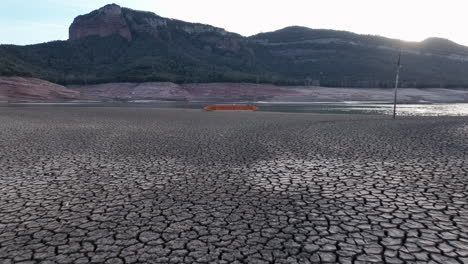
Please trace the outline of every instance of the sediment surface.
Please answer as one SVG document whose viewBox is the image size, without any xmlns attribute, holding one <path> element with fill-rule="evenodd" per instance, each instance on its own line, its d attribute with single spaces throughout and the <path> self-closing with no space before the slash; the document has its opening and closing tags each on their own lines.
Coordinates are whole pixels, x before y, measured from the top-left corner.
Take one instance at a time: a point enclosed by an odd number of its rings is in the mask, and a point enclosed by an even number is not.
<svg viewBox="0 0 468 264">
<path fill-rule="evenodd" d="M 66 87 L 43 80 L 34 78 L 12 77 L 8 77 L 0 76 L 0 101 L 31 100 L 43 100 L 45 101 L 49 100 L 54 101 L 80 99 L 80 92 L 68 89 Z"/>
<path fill-rule="evenodd" d="M 404 118 L 394 121 L 388 117 L 378 116 L 227 112 L 142 108 L 2 107 L 0 114 L 0 263 L 19 263 L 251 263 L 468 263 L 468 117 Z"/>
<path fill-rule="evenodd" d="M 335 102 L 354 101 L 377 102 L 392 102 L 394 94 L 393 88 L 342 88 L 291 86 L 277 86 L 269 84 L 237 83 L 213 83 L 179 84 L 167 82 L 148 82 L 146 83 L 109 83 L 94 85 L 72 85 L 67 88 L 79 92 L 82 98 L 87 99 L 107 100 L 111 99 L 128 100 L 176 100 L 199 101 L 247 100 L 281 102 Z M 423 102 L 442 103 L 468 103 L 468 89 L 421 88 L 400 88 L 398 92 L 398 102 L 403 103 L 419 103 Z"/>
</svg>

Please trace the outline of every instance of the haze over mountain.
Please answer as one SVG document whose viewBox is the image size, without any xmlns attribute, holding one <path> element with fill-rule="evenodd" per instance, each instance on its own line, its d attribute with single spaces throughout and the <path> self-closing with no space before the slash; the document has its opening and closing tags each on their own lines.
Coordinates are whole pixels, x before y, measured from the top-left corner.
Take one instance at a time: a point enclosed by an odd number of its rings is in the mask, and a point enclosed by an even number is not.
<svg viewBox="0 0 468 264">
<path fill-rule="evenodd" d="M 444 39 L 433 38 L 420 42 L 408 42 L 376 36 L 362 35 L 342 31 L 313 29 L 295 26 L 247 37 L 212 26 L 165 18 L 150 12 L 136 11 L 113 4 L 76 18 L 70 28 L 69 40 L 25 46 L 0 45 L 0 75 L 36 77 L 60 84 L 88 84 L 92 83 L 166 81 L 181 83 L 206 82 L 256 82 L 295 85 L 299 84 L 353 87 L 392 87 L 397 53 L 401 47 L 403 64 L 402 85 L 408 87 L 455 87 L 468 85 L 468 48 Z"/>
</svg>

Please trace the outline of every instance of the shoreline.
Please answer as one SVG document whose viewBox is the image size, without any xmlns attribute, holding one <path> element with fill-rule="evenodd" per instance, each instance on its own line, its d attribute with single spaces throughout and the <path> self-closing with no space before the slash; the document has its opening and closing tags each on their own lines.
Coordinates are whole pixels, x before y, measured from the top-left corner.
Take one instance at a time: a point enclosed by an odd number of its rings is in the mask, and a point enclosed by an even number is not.
<svg viewBox="0 0 468 264">
<path fill-rule="evenodd" d="M 0 100 L 4 101 L 37 100 L 53 101 L 70 100 L 113 101 L 136 101 L 141 100 L 176 101 L 181 102 L 186 101 L 223 102 L 238 101 L 295 102 L 346 102 L 350 101 L 369 102 L 388 102 L 393 101 L 393 88 L 335 88 L 312 86 L 281 86 L 269 84 L 241 83 L 195 83 L 180 84 L 164 82 L 129 83 L 109 83 L 89 85 L 76 85 L 62 86 L 39 79 L 14 77 L 0 77 L 0 94 Z M 468 102 L 468 88 L 399 88 L 398 99 L 399 103 L 461 103 Z"/>
<path fill-rule="evenodd" d="M 332 114 L 353 114 L 389 116 L 393 114 L 393 104 L 385 104 L 354 102 L 331 103 L 319 102 L 307 102 L 309 103 L 299 102 L 290 103 L 282 102 L 241 102 L 254 105 L 258 108 L 256 112 L 299 113 Z M 86 102 L 80 101 L 78 102 L 21 102 L 4 104 L 0 103 L 0 107 L 6 108 L 11 107 L 16 108 L 27 107 L 25 108 L 38 107 L 59 107 L 63 108 L 76 107 L 90 108 L 94 107 L 105 108 L 124 108 L 128 109 L 132 108 L 163 109 L 186 109 L 201 110 L 208 105 L 212 105 L 212 102 L 165 102 L 155 101 L 151 102 L 145 101 L 144 103 L 138 102 L 129 103 L 123 102 Z M 397 116 L 468 116 L 468 103 L 461 103 L 447 104 L 437 103 L 415 104 L 406 104 L 402 103 L 397 105 Z M 239 102 L 232 102 L 236 104 Z"/>
</svg>

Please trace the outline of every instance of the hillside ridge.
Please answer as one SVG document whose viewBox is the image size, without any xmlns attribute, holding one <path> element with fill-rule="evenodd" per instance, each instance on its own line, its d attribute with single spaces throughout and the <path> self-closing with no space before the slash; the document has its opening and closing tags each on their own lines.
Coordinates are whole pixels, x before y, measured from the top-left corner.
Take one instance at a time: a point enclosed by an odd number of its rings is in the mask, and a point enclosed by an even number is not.
<svg viewBox="0 0 468 264">
<path fill-rule="evenodd" d="M 40 78 L 60 84 L 87 84 L 113 82 L 162 82 L 167 81 L 176 83 L 219 82 L 240 82 L 269 83 L 285 85 L 317 85 L 337 87 L 393 87 L 396 60 L 399 50 L 403 52 L 402 61 L 404 67 L 401 86 L 406 87 L 468 87 L 468 48 L 446 39 L 430 38 L 420 42 L 408 42 L 379 36 L 363 35 L 345 31 L 318 29 L 294 26 L 246 37 L 209 25 L 161 17 L 154 13 L 135 10 L 111 4 L 76 18 L 70 26 L 68 41 L 56 41 L 28 46 L 0 45 L 0 76 L 22 76 Z"/>
</svg>

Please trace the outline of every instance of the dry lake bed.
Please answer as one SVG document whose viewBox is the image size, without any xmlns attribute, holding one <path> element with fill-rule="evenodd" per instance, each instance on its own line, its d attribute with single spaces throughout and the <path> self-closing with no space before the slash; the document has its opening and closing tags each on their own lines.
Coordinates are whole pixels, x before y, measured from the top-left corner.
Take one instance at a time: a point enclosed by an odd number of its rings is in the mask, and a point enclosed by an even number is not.
<svg viewBox="0 0 468 264">
<path fill-rule="evenodd" d="M 5 107 L 0 109 L 0 263 L 333 263 L 468 263 L 468 117 L 405 117 L 394 121 L 389 116 L 248 112 L 207 112 L 189 109 L 163 109 L 134 107 L 72 107 L 33 106 L 29 107 Z"/>
</svg>

